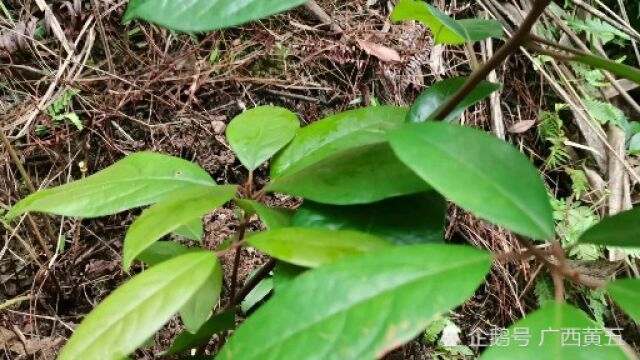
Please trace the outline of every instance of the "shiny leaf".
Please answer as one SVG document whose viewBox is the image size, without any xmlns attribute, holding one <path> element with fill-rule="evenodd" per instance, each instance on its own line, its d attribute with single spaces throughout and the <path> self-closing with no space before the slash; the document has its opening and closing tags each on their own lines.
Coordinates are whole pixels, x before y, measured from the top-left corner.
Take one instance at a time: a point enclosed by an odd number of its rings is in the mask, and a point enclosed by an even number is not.
<svg viewBox="0 0 640 360">
<path fill-rule="evenodd" d="M 202 221 L 201 217 L 196 219 L 192 220 L 184 225 L 173 231 L 174 234 L 182 237 L 188 240 L 197 241 L 201 241 L 204 234 L 204 230 Z"/>
<path fill-rule="evenodd" d="M 176 191 L 195 186 L 216 186 L 206 171 L 191 162 L 178 158 L 155 153 L 142 152 L 130 155 L 92 176 L 57 187 L 43 190 L 29 196 L 15 205 L 7 214 L 7 218 L 11 219 L 26 212 L 44 212 L 58 215 L 88 218 L 110 215 L 133 208 L 149 205 L 159 201 Z"/>
<path fill-rule="evenodd" d="M 582 359 L 586 360 L 597 359 L 627 359 L 620 347 L 609 345 L 609 338 L 602 327 L 590 319 L 584 312 L 566 304 L 552 303 L 529 315 L 516 323 L 504 334 L 495 340 L 495 345 L 491 347 L 481 355 L 481 360 L 515 359 L 528 360 L 538 360 L 542 357 L 549 360 Z M 521 334 L 526 331 L 526 336 L 514 334 L 514 329 L 518 329 Z M 589 341 L 590 345 L 586 345 L 585 341 Z"/>
<path fill-rule="evenodd" d="M 271 178 L 276 179 L 282 176 L 285 171 L 291 173 L 308 166 L 313 163 L 347 149 L 386 141 L 386 132 L 401 125 L 406 117 L 407 109 L 393 106 L 377 106 L 346 111 L 315 122 L 301 129 L 291 143 L 280 153 L 274 158 L 271 168 Z"/>
<path fill-rule="evenodd" d="M 280 192 L 303 197 L 316 202 L 337 205 L 345 205 L 369 203 L 392 197 L 421 192 L 431 188 L 424 181 L 417 176 L 398 159 L 387 143 L 377 143 L 343 151 L 312 164 L 296 172 L 286 174 L 270 183 L 265 190 L 272 192 Z"/>
<path fill-rule="evenodd" d="M 376 203 L 362 205 L 340 206 L 327 205 L 306 201 L 298 210 L 292 221 L 292 226 L 303 227 L 323 228 L 333 230 L 353 230 L 370 234 L 384 238 L 396 244 L 440 243 L 444 241 L 444 232 L 446 209 L 446 203 L 442 196 L 434 191 L 387 199 Z"/>
<path fill-rule="evenodd" d="M 528 159 L 509 144 L 482 131 L 451 124 L 435 122 L 418 124 L 408 124 L 396 131 L 390 133 L 390 142 L 399 158 L 439 192 L 458 205 L 480 217 L 523 235 L 538 239 L 551 239 L 554 235 L 554 223 L 551 208 L 544 185 L 536 169 L 531 164 Z"/>
<path fill-rule="evenodd" d="M 293 281 L 294 279 L 307 270 L 307 268 L 287 263 L 288 262 L 278 261 L 273 271 L 273 285 L 275 291 L 281 291 Z"/>
<path fill-rule="evenodd" d="M 216 256 L 211 252 L 201 251 L 184 255 L 157 265 L 136 276 L 115 290 L 87 315 L 77 328 L 59 356 L 59 360 L 92 359 L 99 353 L 101 360 L 121 359 L 134 351 L 167 322 L 205 282 L 210 280 L 218 265 Z"/>
<path fill-rule="evenodd" d="M 439 109 L 468 79 L 464 77 L 456 77 L 437 82 L 429 87 L 419 95 L 412 106 L 407 117 L 407 122 L 417 123 L 432 120 L 438 120 L 433 118 Z M 458 118 L 463 113 L 465 109 L 488 97 L 495 91 L 500 89 L 501 85 L 486 81 L 482 81 L 460 103 L 443 121 L 450 122 Z"/>
<path fill-rule="evenodd" d="M 394 9 L 391 15 L 391 19 L 395 22 L 407 20 L 414 20 L 419 21 L 430 28 L 435 37 L 436 44 L 444 44 L 457 45 L 489 38 L 503 38 L 503 32 L 501 23 L 495 20 L 482 20 L 474 19 L 456 20 L 450 17 L 435 7 L 421 0 L 400 0 Z"/>
<path fill-rule="evenodd" d="M 131 0 L 123 21 L 128 21 L 134 18 L 138 18 L 175 30 L 187 32 L 204 32 L 238 25 L 270 16 L 303 4 L 307 0 L 237 0 L 233 1 L 223 0 L 158 1 L 153 0 Z"/>
<path fill-rule="evenodd" d="M 619 279 L 607 285 L 607 290 L 615 302 L 639 324 L 640 324 L 640 280 L 636 279 Z"/>
<path fill-rule="evenodd" d="M 305 228 L 284 228 L 258 233 L 248 238 L 248 244 L 275 258 L 293 264 L 306 267 L 315 267 L 338 260 L 342 258 L 383 248 L 390 247 L 390 243 L 380 238 L 370 235 L 353 231 L 335 231 L 323 229 Z"/>
<path fill-rule="evenodd" d="M 290 142 L 294 137 L 300 126 L 297 115 L 286 109 L 272 106 L 261 106 L 246 111 L 234 118 L 226 129 L 226 135 L 230 145 L 242 163 L 248 170 L 253 171 Z"/>
<path fill-rule="evenodd" d="M 248 294 L 246 296 L 241 303 L 241 309 L 243 313 L 247 314 L 252 309 L 259 303 L 272 291 L 274 287 L 274 283 L 273 278 L 269 277 L 259 282 L 252 291 Z"/>
<path fill-rule="evenodd" d="M 150 246 L 137 256 L 137 259 L 150 266 L 154 266 L 170 259 L 189 253 L 200 251 L 196 248 L 189 248 L 181 244 L 169 241 L 158 241 Z"/>
<path fill-rule="evenodd" d="M 625 247 L 632 247 L 636 248 L 640 247 L 640 207 L 619 213 L 613 216 L 605 218 L 601 221 L 585 231 L 580 238 L 578 242 L 599 245 L 603 245 Z"/>
<path fill-rule="evenodd" d="M 124 242 L 124 268 L 128 269 L 137 256 L 153 243 L 191 221 L 195 218 L 199 218 L 232 199 L 236 192 L 237 186 L 225 185 L 227 186 L 201 187 L 196 187 L 175 193 L 170 197 L 146 210 L 133 222 L 126 235 Z"/>
<path fill-rule="evenodd" d="M 323 359 L 356 360 L 380 358 L 391 350 L 416 337 L 439 315 L 457 306 L 470 297 L 482 283 L 491 266 L 488 253 L 469 247 L 430 244 L 396 247 L 346 259 L 302 274 L 281 291 L 276 291 L 275 295 L 240 326 L 218 356 L 219 360 L 231 359 L 256 360 Z"/>
</svg>

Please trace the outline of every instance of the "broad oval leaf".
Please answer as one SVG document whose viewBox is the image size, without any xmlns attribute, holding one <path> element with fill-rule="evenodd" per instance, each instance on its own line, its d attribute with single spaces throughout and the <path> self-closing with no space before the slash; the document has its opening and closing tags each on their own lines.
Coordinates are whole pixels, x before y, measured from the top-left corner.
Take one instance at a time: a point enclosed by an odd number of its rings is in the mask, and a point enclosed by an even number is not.
<svg viewBox="0 0 640 360">
<path fill-rule="evenodd" d="M 640 325 L 640 280 L 636 279 L 619 279 L 607 285 L 607 290 L 616 303 L 626 312 Z"/>
<path fill-rule="evenodd" d="M 207 344 L 213 335 L 228 330 L 235 328 L 235 309 L 223 312 L 212 317 L 194 334 L 185 331 L 178 335 L 170 347 L 166 352 L 167 355 L 172 355 L 181 353 Z"/>
<path fill-rule="evenodd" d="M 345 205 L 369 203 L 392 197 L 420 192 L 428 190 L 430 186 L 417 176 L 398 159 L 387 143 L 376 143 L 346 150 L 325 158 L 298 171 L 286 174 L 270 183 L 265 189 L 271 192 L 281 192 L 296 196 L 300 196 L 313 201 L 326 204 Z"/>
<path fill-rule="evenodd" d="M 292 220 L 292 226 L 299 227 L 322 228 L 333 230 L 353 230 L 378 236 L 399 245 L 426 243 L 442 243 L 444 239 L 444 231 L 446 211 L 446 203 L 443 197 L 434 191 L 387 199 L 371 204 L 344 206 L 327 205 L 306 201 L 297 211 Z"/>
<path fill-rule="evenodd" d="M 300 126 L 298 118 L 296 114 L 286 109 L 273 106 L 261 106 L 246 111 L 234 118 L 226 129 L 226 135 L 230 145 L 243 165 L 250 171 L 254 170 L 288 144 L 294 137 Z"/>
<path fill-rule="evenodd" d="M 188 301 L 189 297 L 196 293 L 206 281 L 209 281 L 219 265 L 217 258 L 213 253 L 202 251 L 195 253 L 183 255 L 155 266 L 136 276 L 118 288 L 89 313 L 78 327 L 62 351 L 58 360 L 92 359 L 99 354 L 102 360 L 120 360 L 135 350 L 159 329 Z"/>
<path fill-rule="evenodd" d="M 640 85 L 640 69 L 624 64 L 619 63 L 605 58 L 593 55 L 579 55 L 571 58 L 572 60 L 601 69 L 605 70 L 621 77 L 632 81 Z"/>
<path fill-rule="evenodd" d="M 290 173 L 344 150 L 352 148 L 386 141 L 386 132 L 399 126 L 403 123 L 408 109 L 394 106 L 377 106 L 346 111 L 315 122 L 301 129 L 291 143 L 280 153 L 274 159 L 271 165 L 271 178 L 276 179 L 286 171 Z"/>
<path fill-rule="evenodd" d="M 144 211 L 133 223 L 128 230 L 124 242 L 123 256 L 124 268 L 128 269 L 136 257 L 152 244 L 163 237 L 173 232 L 186 224 L 190 223 L 195 218 L 200 218 L 209 212 L 231 200 L 236 192 L 238 186 L 232 185 L 221 186 L 196 187 L 175 193 L 161 202 Z"/>
<path fill-rule="evenodd" d="M 625 247 L 640 247 L 640 208 L 634 208 L 634 209 L 622 212 L 610 217 L 605 218 L 601 221 L 585 231 L 581 236 L 579 242 L 598 245 L 603 245 Z"/>
<path fill-rule="evenodd" d="M 211 277 L 207 279 L 198 291 L 190 297 L 186 304 L 180 310 L 180 316 L 187 330 L 188 331 L 195 334 L 208 319 L 212 310 L 217 303 L 221 292 L 223 271 L 220 264 L 216 262 L 216 267 L 214 272 Z"/>
<path fill-rule="evenodd" d="M 43 190 L 31 195 L 19 202 L 8 212 L 7 218 L 12 219 L 26 212 L 43 212 L 65 216 L 89 218 L 111 215 L 122 211 L 155 203 L 176 191 L 195 186 L 212 186 L 216 185 L 207 172 L 195 164 L 179 158 L 156 153 L 141 152 L 128 156 L 109 167 L 89 177 L 57 187 Z"/>
<path fill-rule="evenodd" d="M 152 0 L 131 0 L 123 21 L 128 21 L 134 18 L 138 18 L 175 30 L 187 32 L 199 32 L 215 30 L 238 25 L 263 18 L 293 8 L 306 2 L 306 0 L 238 0 L 234 1 L 220 0 L 160 1 Z"/>
<path fill-rule="evenodd" d="M 609 343 L 609 338 L 603 328 L 589 318 L 584 312 L 566 304 L 552 303 L 518 321 L 501 336 L 495 339 L 495 345 L 486 350 L 480 358 L 484 360 L 513 359 L 532 360 L 547 359 L 551 360 L 580 359 L 588 360 L 595 359 L 627 359 L 622 349 Z M 514 329 L 519 329 L 520 335 L 514 333 Z M 586 345 L 584 341 L 588 341 L 592 345 Z"/>
<path fill-rule="evenodd" d="M 411 107 L 407 117 L 407 122 L 416 123 L 432 120 L 438 120 L 433 118 L 443 104 L 462 87 L 467 80 L 465 77 L 456 77 L 440 81 L 432 85 L 420 94 Z M 464 110 L 490 95 L 501 88 L 501 84 L 492 83 L 487 81 L 483 81 L 474 88 L 446 118 L 441 121 L 451 122 L 460 116 Z"/>
<path fill-rule="evenodd" d="M 253 200 L 243 199 L 235 199 L 235 203 L 250 214 L 258 214 L 258 215 L 266 227 L 266 228 L 271 230 L 283 227 L 286 227 L 290 225 L 294 211 L 290 209 L 280 208 L 273 208 Z"/>
<path fill-rule="evenodd" d="M 460 206 L 480 217 L 493 222 L 517 233 L 537 239 L 552 239 L 554 235 L 554 223 L 550 204 L 545 187 L 537 171 L 529 162 L 527 158 L 510 145 L 482 131 L 446 123 L 429 122 L 420 124 L 407 124 L 402 128 L 390 133 L 390 142 L 398 157 L 439 192 Z"/>
<path fill-rule="evenodd" d="M 343 360 L 358 360 L 380 358 L 389 351 L 412 339 L 440 314 L 453 308 L 469 298 L 483 281 L 490 268 L 490 256 L 485 252 L 469 247 L 431 244 L 389 248 L 376 252 L 349 258 L 302 274 L 281 291 L 276 291 L 275 295 L 240 326 L 221 352 L 217 359 L 270 360 L 330 359 Z"/>
<path fill-rule="evenodd" d="M 297 277 L 304 272 L 308 270 L 307 268 L 295 265 L 282 261 L 278 261 L 273 271 L 273 283 L 274 291 L 281 291 L 293 281 Z"/>
<path fill-rule="evenodd" d="M 414 20 L 419 21 L 430 28 L 434 35 L 436 44 L 443 44 L 458 45 L 470 42 L 483 40 L 489 38 L 502 38 L 503 34 L 502 25 L 497 20 L 482 20 L 474 19 L 456 20 L 450 17 L 435 7 L 421 0 L 400 0 L 394 9 L 391 15 L 392 21 L 397 22 L 407 20 Z"/>
<path fill-rule="evenodd" d="M 247 240 L 250 245 L 275 258 L 295 265 L 307 267 L 315 267 L 338 260 L 342 258 L 372 251 L 392 246 L 389 242 L 378 237 L 354 231 L 338 231 L 314 228 L 295 228 L 284 228 L 258 233 L 251 236 Z"/>
</svg>

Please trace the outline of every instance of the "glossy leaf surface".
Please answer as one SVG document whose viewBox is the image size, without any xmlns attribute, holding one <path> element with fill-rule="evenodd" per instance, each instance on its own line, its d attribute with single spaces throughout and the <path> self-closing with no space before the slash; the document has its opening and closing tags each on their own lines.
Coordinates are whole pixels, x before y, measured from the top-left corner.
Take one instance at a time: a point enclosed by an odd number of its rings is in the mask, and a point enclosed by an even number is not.
<svg viewBox="0 0 640 360">
<path fill-rule="evenodd" d="M 277 259 L 293 264 L 306 267 L 316 267 L 327 263 L 334 262 L 342 258 L 372 251 L 392 246 L 389 242 L 378 237 L 354 231 L 337 231 L 313 228 L 284 228 L 255 234 L 248 238 L 248 244 Z"/>
<path fill-rule="evenodd" d="M 384 354 L 417 336 L 438 315 L 455 307 L 470 297 L 482 282 L 489 270 L 490 258 L 488 254 L 470 247 L 438 245 L 419 245 L 390 248 L 330 264 L 302 274 L 281 291 L 276 290 L 275 295 L 240 326 L 221 352 L 217 359 L 270 360 L 308 359 L 353 360 L 381 358 Z"/>
<path fill-rule="evenodd" d="M 390 134 L 390 142 L 399 158 L 439 192 L 458 205 L 480 217 L 523 235 L 538 239 L 551 239 L 554 235 L 554 224 L 551 207 L 545 187 L 536 169 L 526 157 L 509 144 L 482 131 L 451 124 L 435 122 L 418 124 L 408 124 Z"/>
</svg>

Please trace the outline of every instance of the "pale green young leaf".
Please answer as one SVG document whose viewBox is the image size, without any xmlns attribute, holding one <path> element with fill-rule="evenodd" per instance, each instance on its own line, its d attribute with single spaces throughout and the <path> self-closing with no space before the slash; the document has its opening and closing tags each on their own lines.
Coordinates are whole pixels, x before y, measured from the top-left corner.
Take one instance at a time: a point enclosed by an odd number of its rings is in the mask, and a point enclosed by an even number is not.
<svg viewBox="0 0 640 360">
<path fill-rule="evenodd" d="M 428 185 L 399 160 L 387 143 L 376 143 L 343 151 L 327 157 L 304 168 L 293 171 L 288 170 L 285 174 L 270 183 L 264 190 L 272 192 L 280 192 L 302 197 L 320 203 L 339 205 L 363 204 L 379 201 L 387 198 L 420 192 L 430 189 Z"/>
<path fill-rule="evenodd" d="M 301 359 L 356 360 L 380 358 L 393 349 L 414 338 L 436 318 L 469 298 L 482 283 L 490 268 L 490 257 L 487 253 L 470 247 L 442 245 L 413 245 L 386 249 L 336 262 L 302 274 L 281 290 L 276 290 L 275 295 L 240 326 L 219 354 L 218 359 L 269 360 L 297 360 Z"/>
<path fill-rule="evenodd" d="M 491 20 L 467 19 L 463 20 L 456 20 L 450 17 L 435 7 L 421 0 L 400 0 L 394 9 L 391 15 L 392 21 L 397 22 L 407 20 L 414 20 L 419 21 L 430 28 L 434 35 L 436 44 L 443 44 L 458 45 L 470 42 L 483 40 L 489 38 L 503 38 L 503 32 L 502 26 L 499 21 Z"/>
<path fill-rule="evenodd" d="M 252 235 L 247 240 L 250 245 L 275 258 L 295 265 L 307 267 L 316 267 L 327 263 L 334 262 L 342 258 L 372 251 L 392 246 L 389 242 L 381 238 L 363 233 L 345 230 L 339 231 L 315 228 L 297 228 L 291 227 L 263 232 Z"/>
<path fill-rule="evenodd" d="M 289 173 L 296 171 L 337 153 L 352 148 L 386 141 L 386 132 L 399 126 L 403 123 L 408 109 L 394 106 L 378 106 L 356 109 L 340 113 L 315 122 L 301 129 L 297 134 L 293 141 L 274 158 L 271 168 L 271 178 L 276 179 L 282 176 L 285 171 Z"/>
<path fill-rule="evenodd" d="M 124 268 L 128 269 L 136 257 L 152 244 L 168 234 L 189 223 L 195 218 L 200 218 L 209 212 L 231 200 L 235 195 L 237 187 L 233 185 L 220 186 L 194 187 L 180 192 L 176 192 L 171 196 L 144 211 L 133 223 L 128 230 L 124 241 L 123 258 Z"/>
<path fill-rule="evenodd" d="M 636 279 L 620 279 L 608 284 L 606 289 L 615 302 L 639 324 L 640 324 L 640 280 Z"/>
<path fill-rule="evenodd" d="M 246 111 L 234 118 L 226 129 L 226 135 L 230 145 L 241 162 L 248 170 L 253 171 L 279 151 L 293 139 L 300 126 L 298 118 L 296 114 L 286 109 L 273 106 L 261 106 Z"/>
<path fill-rule="evenodd" d="M 138 18 L 175 30 L 187 32 L 202 32 L 225 28 L 264 18 L 287 10 L 303 4 L 307 0 L 237 0 L 233 1 L 221 0 L 160 1 L 151 0 L 132 0 L 129 4 L 123 21 L 128 21 L 134 18 Z"/>
<path fill-rule="evenodd" d="M 176 229 L 173 233 L 184 238 L 188 240 L 197 241 L 201 241 L 204 234 L 204 230 L 202 220 L 201 218 L 197 218 L 190 221 Z"/>
<path fill-rule="evenodd" d="M 446 203 L 443 197 L 434 191 L 391 198 L 370 204 L 343 206 L 328 205 L 307 201 L 298 209 L 292 220 L 292 226 L 301 227 L 323 228 L 333 230 L 352 230 L 367 233 L 384 238 L 398 245 L 426 243 L 444 243 L 444 231 L 446 211 Z"/>
<path fill-rule="evenodd" d="M 482 360 L 518 359 L 525 360 L 539 360 L 542 354 L 544 359 L 555 360 L 573 359 L 578 360 L 604 359 L 613 360 L 628 358 L 620 347 L 610 344 L 611 337 L 605 333 L 605 329 L 590 319 L 584 312 L 566 304 L 552 303 L 529 315 L 514 324 L 501 336 L 495 340 L 495 344 L 501 344 L 505 346 L 492 346 L 480 356 Z M 514 329 L 519 329 L 520 333 L 527 332 L 527 336 L 514 335 Z M 564 335 L 569 331 L 573 331 L 573 335 Z"/>
<path fill-rule="evenodd" d="M 407 122 L 415 123 L 433 120 L 439 120 L 433 118 L 441 106 L 462 87 L 467 80 L 465 77 L 455 77 L 440 81 L 430 86 L 418 96 L 411 107 L 407 118 Z M 500 84 L 493 83 L 486 81 L 482 81 L 460 103 L 443 121 L 450 122 L 458 118 L 465 109 L 485 98 L 501 88 Z"/>
<path fill-rule="evenodd" d="M 206 281 L 210 280 L 218 265 L 217 258 L 212 252 L 199 251 L 174 258 L 151 268 L 136 276 L 119 287 L 90 312 L 76 329 L 59 356 L 59 360 L 93 359 L 98 354 L 103 360 L 118 360 L 132 353 L 168 321 Z"/>
<path fill-rule="evenodd" d="M 606 59 L 598 56 L 585 54 L 587 55 L 578 55 L 571 57 L 571 60 L 578 62 L 608 71 L 614 74 L 632 81 L 640 85 L 640 70 L 631 66 Z"/>
<path fill-rule="evenodd" d="M 480 217 L 495 223 L 523 235 L 538 239 L 552 239 L 554 235 L 554 223 L 551 208 L 545 187 L 537 171 L 526 157 L 509 144 L 482 131 L 451 124 L 436 122 L 428 122 L 420 124 L 407 124 L 402 128 L 390 133 L 390 142 L 398 157 L 435 189 L 456 204 Z"/>
<path fill-rule="evenodd" d="M 212 310 L 218 301 L 222 285 L 222 269 L 219 263 L 216 263 L 215 270 L 211 276 L 200 288 L 196 293 L 191 296 L 185 305 L 181 308 L 179 313 L 187 331 L 195 334 L 208 319 Z"/>
<path fill-rule="evenodd" d="M 44 212 L 58 215 L 87 218 L 106 216 L 130 209 L 155 203 L 177 191 L 196 186 L 216 186 L 208 173 L 194 163 L 178 158 L 156 153 L 140 152 L 128 156 L 109 167 L 89 177 L 57 187 L 43 190 L 31 195 L 19 202 L 8 212 L 7 218 L 12 219 L 26 212 Z"/>
</svg>

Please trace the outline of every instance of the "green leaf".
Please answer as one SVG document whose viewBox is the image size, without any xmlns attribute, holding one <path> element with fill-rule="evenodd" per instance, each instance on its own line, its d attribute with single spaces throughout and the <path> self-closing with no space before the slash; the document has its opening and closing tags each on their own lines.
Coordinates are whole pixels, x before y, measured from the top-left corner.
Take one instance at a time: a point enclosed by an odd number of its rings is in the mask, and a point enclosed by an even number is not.
<svg viewBox="0 0 640 360">
<path fill-rule="evenodd" d="M 197 333 L 193 334 L 185 331 L 178 335 L 172 345 L 167 351 L 167 355 L 172 355 L 184 352 L 207 344 L 212 336 L 218 333 L 235 328 L 235 310 L 228 310 L 212 317 L 199 329 Z"/>
<path fill-rule="evenodd" d="M 632 81 L 640 85 L 640 70 L 628 65 L 615 62 L 598 56 L 590 55 L 578 55 L 571 57 L 571 60 L 578 62 L 608 71 L 614 74 Z"/>
<path fill-rule="evenodd" d="M 242 300 L 241 304 L 241 308 L 242 312 L 246 314 L 252 309 L 260 302 L 273 290 L 274 286 L 274 282 L 273 278 L 269 277 L 264 279 L 258 283 L 252 291 Z"/>
<path fill-rule="evenodd" d="M 291 221 L 294 211 L 290 209 L 278 208 L 272 208 L 253 200 L 243 199 L 236 199 L 235 203 L 249 213 L 257 213 L 267 228 L 271 230 L 283 227 L 288 227 Z"/>
<path fill-rule="evenodd" d="M 287 286 L 296 278 L 301 274 L 307 270 L 307 268 L 302 267 L 285 262 L 281 261 L 277 261 L 277 263 L 273 271 L 273 286 L 275 291 L 281 291 Z"/>
<path fill-rule="evenodd" d="M 397 22 L 407 20 L 414 20 L 419 21 L 430 28 L 435 37 L 436 44 L 444 44 L 457 45 L 489 38 L 503 38 L 503 32 L 502 25 L 497 20 L 479 20 L 475 19 L 457 20 L 450 17 L 435 7 L 420 0 L 400 0 L 394 9 L 391 15 L 392 21 Z"/>
<path fill-rule="evenodd" d="M 304 228 L 282 228 L 252 235 L 247 241 L 250 245 L 275 258 L 293 264 L 305 267 L 316 267 L 342 258 L 392 246 L 386 240 L 370 235 L 353 231 L 336 231 L 324 229 Z"/>
<path fill-rule="evenodd" d="M 398 130 L 390 133 L 390 142 L 398 157 L 439 192 L 460 206 L 480 217 L 493 222 L 517 233 L 537 239 L 552 239 L 554 235 L 554 223 L 551 208 L 545 187 L 537 171 L 530 163 L 527 158 L 510 145 L 482 131 L 451 124 L 435 122 L 429 122 L 420 124 L 409 124 Z"/>
<path fill-rule="evenodd" d="M 175 192 L 172 196 L 144 211 L 141 216 L 136 219 L 128 230 L 124 242 L 124 268 L 128 269 L 135 258 L 153 243 L 190 222 L 195 218 L 199 218 L 232 199 L 236 192 L 238 186 L 232 185 L 204 187 L 196 187 L 179 192 Z"/>
<path fill-rule="evenodd" d="M 425 191 L 431 188 L 424 181 L 417 176 L 398 159 L 387 143 L 377 143 L 347 150 L 328 157 L 296 172 L 286 174 L 270 183 L 265 189 L 271 192 L 281 192 L 296 196 L 300 196 L 316 202 L 337 205 L 345 205 L 369 203 L 392 197 Z"/>
<path fill-rule="evenodd" d="M 483 281 L 490 268 L 490 258 L 487 253 L 470 247 L 431 244 L 395 247 L 351 258 L 304 273 L 275 295 L 240 326 L 221 352 L 217 359 L 270 360 L 326 359 L 355 360 L 381 358 L 389 351 L 414 338 L 441 314 L 453 308 L 469 298 Z"/>
<path fill-rule="evenodd" d="M 595 225 L 586 230 L 579 239 L 579 243 L 625 247 L 640 247 L 640 207 L 625 211 L 604 219 Z"/>
<path fill-rule="evenodd" d="M 221 292 L 223 272 L 220 264 L 216 262 L 215 270 L 211 277 L 207 280 L 195 294 L 190 297 L 188 301 L 180 310 L 180 315 L 187 331 L 195 334 L 208 319 L 212 310 L 217 303 Z"/>
<path fill-rule="evenodd" d="M 226 135 L 230 145 L 242 163 L 248 170 L 253 171 L 290 142 L 294 137 L 300 126 L 297 115 L 286 109 L 273 106 L 261 106 L 246 111 L 234 118 L 227 128 Z"/>
<path fill-rule="evenodd" d="M 292 173 L 329 156 L 348 149 L 381 142 L 386 142 L 386 131 L 399 127 L 403 123 L 407 113 L 407 108 L 388 106 L 379 106 L 357 109 L 343 112 L 315 122 L 301 129 L 291 143 L 280 153 L 274 158 L 271 168 L 271 178 L 276 179 L 282 176 L 285 171 Z"/>
<path fill-rule="evenodd" d="M 549 360 L 580 359 L 588 360 L 595 359 L 628 359 L 620 347 L 609 345 L 609 338 L 602 327 L 593 321 L 583 312 L 569 305 L 555 303 L 546 306 L 522 319 L 509 328 L 507 332 L 495 340 L 495 344 L 482 354 L 481 359 L 488 360 L 509 359 L 538 360 L 542 357 Z M 526 332 L 526 336 L 514 334 L 514 329 L 519 329 L 520 334 Z M 590 346 L 585 345 L 585 341 L 589 341 Z M 600 343 L 600 346 L 593 344 Z"/>
<path fill-rule="evenodd" d="M 169 241 L 157 241 L 137 256 L 137 259 L 150 266 L 154 266 L 163 262 L 179 256 L 193 252 L 197 252 L 198 248 L 189 248 L 181 244 Z"/>
<path fill-rule="evenodd" d="M 43 212 L 65 216 L 89 218 L 111 215 L 122 211 L 155 203 L 170 195 L 176 191 L 195 186 L 215 186 L 215 183 L 206 171 L 191 162 L 178 158 L 156 153 L 142 152 L 130 155 L 92 176 L 57 187 L 40 191 L 29 196 L 16 204 L 7 215 L 7 219 L 12 219 L 26 212 Z"/>
<path fill-rule="evenodd" d="M 455 77 L 440 81 L 432 85 L 419 95 L 411 107 L 406 121 L 414 123 L 437 120 L 433 118 L 441 106 L 462 87 L 467 80 L 465 77 Z M 486 81 L 482 81 L 479 85 L 475 87 L 443 121 L 450 122 L 459 117 L 464 110 L 490 95 L 501 88 L 500 84 L 493 83 Z"/>
<path fill-rule="evenodd" d="M 238 25 L 270 16 L 293 8 L 306 2 L 306 0 L 245 0 L 241 1 L 211 0 L 169 1 L 159 2 L 155 0 L 132 0 L 124 17 L 125 22 L 138 18 L 175 30 L 187 32 L 204 32 Z"/>
<path fill-rule="evenodd" d="M 640 280 L 636 279 L 621 279 L 613 282 L 607 286 L 607 290 L 616 303 L 621 307 L 640 325 Z"/>
<path fill-rule="evenodd" d="M 197 241 L 201 241 L 204 234 L 204 230 L 202 221 L 201 217 L 191 221 L 180 227 L 173 232 L 174 234 L 185 238 L 188 240 Z"/>
<path fill-rule="evenodd" d="M 362 205 L 342 206 L 327 205 L 306 201 L 298 210 L 292 221 L 292 226 L 314 228 L 323 228 L 333 230 L 353 230 L 374 235 L 389 240 L 395 244 L 442 243 L 444 239 L 444 231 L 446 211 L 446 201 L 435 190 L 417 194 L 387 199 L 376 203 Z"/>
<path fill-rule="evenodd" d="M 136 276 L 119 287 L 88 314 L 77 328 L 60 355 L 58 360 L 90 359 L 99 354 L 102 360 L 121 359 L 134 351 L 167 322 L 202 286 L 205 282 L 210 280 L 218 266 L 217 257 L 212 253 L 204 251 L 187 254 L 159 264 Z"/>
</svg>

